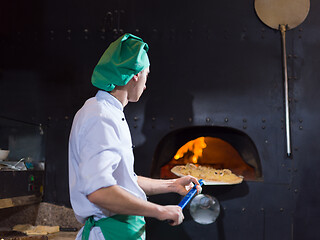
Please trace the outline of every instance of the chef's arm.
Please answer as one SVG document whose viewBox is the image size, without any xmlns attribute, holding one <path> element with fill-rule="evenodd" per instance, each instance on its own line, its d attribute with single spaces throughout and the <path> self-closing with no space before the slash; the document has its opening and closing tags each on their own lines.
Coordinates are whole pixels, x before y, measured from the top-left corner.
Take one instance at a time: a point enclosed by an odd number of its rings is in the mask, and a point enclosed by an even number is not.
<svg viewBox="0 0 320 240">
<path fill-rule="evenodd" d="M 183 219 L 182 209 L 178 206 L 169 205 L 167 206 L 163 206 L 156 204 L 150 202 L 136 197 L 120 187 L 116 185 L 108 187 L 99 189 L 92 193 L 87 196 L 90 202 L 102 208 L 104 208 L 110 211 L 118 214 L 135 215 L 150 217 L 156 218 L 160 220 L 172 220 L 174 221 L 172 225 L 177 225 L 181 223 Z"/>
<path fill-rule="evenodd" d="M 181 178 L 165 180 L 148 178 L 146 177 L 138 176 L 138 183 L 140 187 L 144 190 L 147 195 L 152 195 L 166 193 L 173 192 L 178 193 L 181 195 L 186 195 L 190 189 L 195 185 L 193 184 L 197 185 L 197 189 L 199 193 L 201 191 L 201 187 L 197 179 L 191 176 L 186 176 Z"/>
</svg>

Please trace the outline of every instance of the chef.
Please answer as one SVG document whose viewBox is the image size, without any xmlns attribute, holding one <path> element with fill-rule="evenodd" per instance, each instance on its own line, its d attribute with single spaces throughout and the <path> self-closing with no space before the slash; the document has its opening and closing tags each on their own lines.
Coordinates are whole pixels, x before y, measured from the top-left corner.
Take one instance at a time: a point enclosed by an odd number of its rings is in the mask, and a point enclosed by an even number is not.
<svg viewBox="0 0 320 240">
<path fill-rule="evenodd" d="M 87 240 L 122 239 L 145 239 L 145 222 L 144 217 L 152 217 L 161 220 L 169 220 L 173 226 L 181 224 L 184 218 L 181 207 L 174 205 L 161 206 L 148 201 L 146 195 L 174 192 L 184 196 L 195 183 L 199 192 L 201 188 L 196 178 L 190 176 L 169 180 L 152 179 L 136 175 L 133 168 L 134 160 L 130 131 L 123 111 L 128 102 L 137 102 L 145 89 L 148 75 L 150 71 L 150 62 L 147 54 L 148 46 L 142 39 L 131 34 L 124 34 L 107 48 L 94 70 L 91 81 L 93 85 L 99 89 L 95 97 L 89 98 L 77 113 L 74 118 L 69 140 L 69 182 L 71 203 L 77 219 L 84 225 L 77 235 L 77 239 Z"/>
</svg>

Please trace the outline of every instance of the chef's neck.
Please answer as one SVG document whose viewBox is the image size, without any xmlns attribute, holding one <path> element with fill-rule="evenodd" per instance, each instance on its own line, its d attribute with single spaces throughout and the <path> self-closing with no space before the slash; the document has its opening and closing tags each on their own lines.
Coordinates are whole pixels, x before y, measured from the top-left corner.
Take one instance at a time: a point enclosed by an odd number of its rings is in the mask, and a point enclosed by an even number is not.
<svg viewBox="0 0 320 240">
<path fill-rule="evenodd" d="M 110 94 L 118 100 L 120 101 L 124 108 L 128 103 L 128 93 L 125 88 L 124 88 L 117 86 L 116 88 L 109 92 Z"/>
</svg>

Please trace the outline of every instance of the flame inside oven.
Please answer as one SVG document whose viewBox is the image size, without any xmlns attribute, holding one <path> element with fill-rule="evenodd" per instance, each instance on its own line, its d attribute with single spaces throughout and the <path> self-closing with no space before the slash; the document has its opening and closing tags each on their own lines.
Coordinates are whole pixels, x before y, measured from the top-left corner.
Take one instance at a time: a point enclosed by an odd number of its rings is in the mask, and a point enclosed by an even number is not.
<svg viewBox="0 0 320 240">
<path fill-rule="evenodd" d="M 246 163 L 235 148 L 227 142 L 219 138 L 213 137 L 200 137 L 190 141 L 186 143 L 181 147 L 178 150 L 172 159 L 168 163 L 161 167 L 160 176 L 162 178 L 173 178 L 177 177 L 170 171 L 174 166 L 179 165 L 184 165 L 188 163 L 192 163 L 196 165 L 208 166 L 217 169 L 230 169 L 234 174 L 243 176 L 245 180 L 255 180 L 256 178 L 255 168 Z"/>
<path fill-rule="evenodd" d="M 189 162 L 191 162 L 195 164 L 198 163 L 198 160 L 201 156 L 202 158 L 203 149 L 207 147 L 206 143 L 205 142 L 205 138 L 203 137 L 199 137 L 199 138 L 192 140 L 188 142 L 179 149 L 173 158 L 177 161 L 185 156 L 189 159 Z"/>
</svg>

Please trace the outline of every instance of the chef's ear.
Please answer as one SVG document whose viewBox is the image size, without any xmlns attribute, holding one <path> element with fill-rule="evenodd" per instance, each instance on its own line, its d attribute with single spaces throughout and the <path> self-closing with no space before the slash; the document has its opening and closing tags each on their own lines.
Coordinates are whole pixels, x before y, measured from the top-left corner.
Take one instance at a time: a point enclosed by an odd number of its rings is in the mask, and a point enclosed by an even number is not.
<svg viewBox="0 0 320 240">
<path fill-rule="evenodd" d="M 138 75 L 139 73 L 135 75 L 134 75 L 132 79 L 135 81 L 139 80 L 138 79 Z"/>
</svg>

